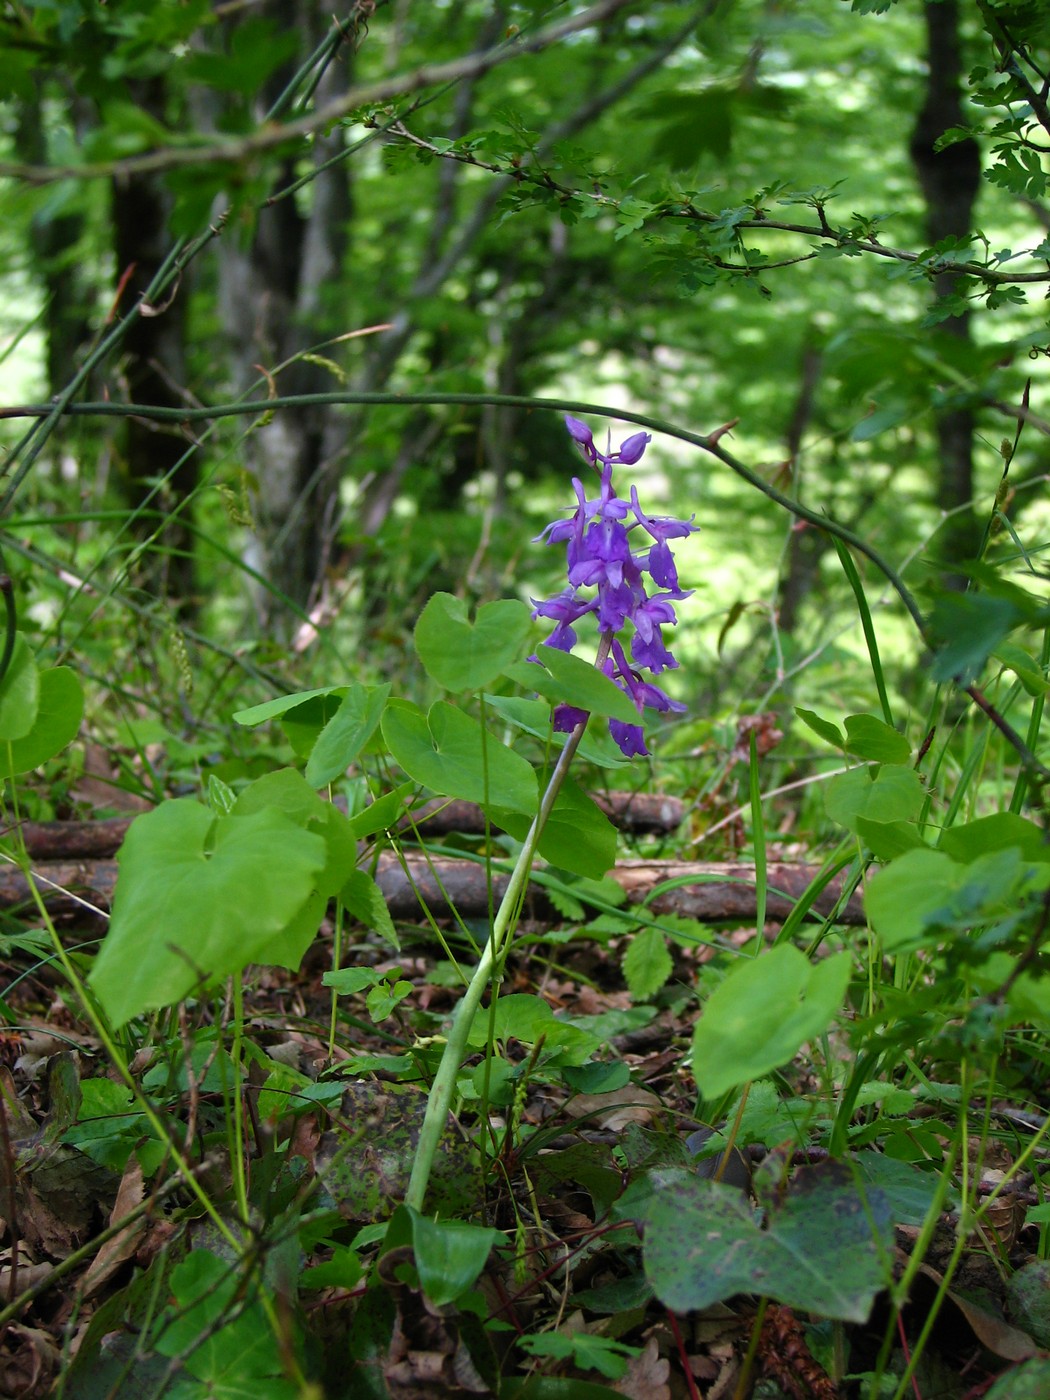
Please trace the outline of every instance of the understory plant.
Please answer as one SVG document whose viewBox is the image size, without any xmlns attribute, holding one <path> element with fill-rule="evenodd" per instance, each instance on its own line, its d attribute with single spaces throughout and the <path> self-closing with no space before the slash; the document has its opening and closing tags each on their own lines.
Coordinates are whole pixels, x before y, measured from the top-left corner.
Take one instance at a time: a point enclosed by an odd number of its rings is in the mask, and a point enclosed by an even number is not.
<svg viewBox="0 0 1050 1400">
<path fill-rule="evenodd" d="M 310 1371 L 303 1331 L 289 1329 L 276 1297 L 334 1285 L 360 1296 L 353 1355 L 366 1355 L 368 1328 L 389 1322 L 380 1287 L 419 1286 L 435 1307 L 484 1311 L 475 1287 L 494 1249 L 517 1278 L 527 1271 L 525 1215 L 551 1162 L 588 1191 L 633 1289 L 682 1316 L 744 1294 L 774 1304 L 860 1328 L 883 1291 L 899 1314 L 945 1209 L 958 1212 L 957 1248 L 938 1277 L 948 1298 L 966 1240 L 983 1231 L 1008 1183 L 1041 1160 L 1046 1120 L 1017 1135 L 1008 1171 L 992 1190 L 982 1186 L 998 1096 L 1023 1092 L 1032 1059 L 1043 1064 L 1050 1017 L 1043 947 L 1050 893 L 1039 733 L 1047 681 L 1046 610 L 1040 598 L 984 567 L 973 595 L 939 594 L 926 616 L 896 580 L 932 651 L 936 691 L 914 736 L 898 728 L 866 596 L 850 554 L 840 556 L 859 611 L 881 713 L 831 718 L 799 705 L 799 727 L 836 751 L 845 769 L 826 785 L 825 817 L 844 836 L 767 946 L 760 936 L 735 949 L 697 923 L 630 909 L 601 880 L 616 857 L 616 830 L 569 772 L 577 756 L 612 773 L 649 753 L 643 719 L 685 710 L 660 684 L 677 667 L 669 632 L 685 599 L 672 549 L 696 524 L 648 513 L 626 476 L 651 441 L 645 430 L 602 452 L 582 419 L 565 420 L 587 470 L 573 481 L 574 505 L 534 542 L 565 550 L 565 586 L 549 598 L 487 602 L 471 617 L 460 598 L 435 593 L 415 624 L 414 651 L 439 696 L 425 709 L 383 683 L 345 682 L 270 699 L 233 716 L 244 729 L 277 724 L 300 762 L 233 786 L 212 775 L 202 798 L 171 798 L 132 822 L 122 847 L 109 931 L 89 967 L 65 950 L 36 891 L 39 918 L 113 1068 L 113 1078 L 79 1082 L 66 1065 L 55 1067 L 49 1137 L 109 1168 L 163 1177 L 162 1198 L 181 1193 L 207 1222 L 203 1257 L 144 1273 L 91 1328 L 71 1394 L 78 1397 L 108 1334 L 140 1314 L 153 1287 L 168 1298 L 149 1336 L 170 1385 L 186 1369 L 205 1388 L 227 1371 L 294 1396 Z M 555 1134 L 522 1126 L 530 1080 L 556 1079 L 572 1093 L 632 1092 L 629 1069 L 588 1026 L 555 1016 L 541 996 L 499 993 L 529 884 L 536 866 L 565 907 L 596 912 L 588 930 L 625 940 L 624 976 L 640 1004 L 672 991 L 669 943 L 714 952 L 697 974 L 701 1013 L 688 1054 L 701 1136 L 627 1129 L 620 1147 L 540 1153 Z M 489 918 L 444 929 L 419 896 L 444 955 L 455 1008 L 427 1036 L 398 1033 L 411 984 L 391 967 L 345 957 L 348 919 L 397 952 L 398 934 L 377 875 L 381 848 L 401 856 L 407 833 L 417 836 L 421 797 L 477 802 L 488 823 Z M 297 970 L 334 907 L 328 1068 L 314 1081 L 289 1069 L 254 1043 L 242 979 L 248 965 Z M 72 670 L 39 667 L 10 617 L 0 707 L 8 780 L 41 764 L 71 741 L 84 699 Z M 410 1100 L 382 1110 L 331 1062 L 356 995 L 391 1055 L 349 1055 L 350 1072 L 382 1071 Z M 522 1335 L 521 1349 L 618 1377 L 637 1350 L 609 1338 Z M 275 1124 L 311 1109 L 339 1124 L 308 1177 Z M 863 1378 L 870 1394 L 904 1394 L 922 1350 L 897 1363 L 889 1324 Z M 746 759 L 759 916 L 776 892 L 768 879 L 755 731 Z M 489 1187 L 523 1170 L 528 1204 L 508 1230 L 477 1218 Z M 962 690 L 985 722 L 963 745 L 931 742 L 938 711 Z M 980 777 L 997 734 L 1018 762 L 1003 810 L 988 810 Z M 903 1274 L 893 1274 L 893 1225 L 919 1234 Z M 372 1137 L 411 1167 L 381 1182 Z M 330 1256 L 292 1285 L 299 1252 L 321 1244 Z M 869 932 L 849 933 L 850 901 L 862 885 Z M 220 1149 L 228 1166 L 232 1209 L 209 1176 Z M 233 1322 L 230 1360 L 208 1343 Z M 379 1243 L 382 1262 L 367 1271 L 361 1252 Z M 367 788 L 341 786 L 349 769 L 367 776 Z M 453 1114 L 476 1124 L 464 1143 Z M 508 1040 L 525 1047 L 524 1061 L 507 1058 Z M 975 684 L 991 667 L 993 699 Z M 802 1051 L 810 1083 L 789 1067 Z"/>
</svg>

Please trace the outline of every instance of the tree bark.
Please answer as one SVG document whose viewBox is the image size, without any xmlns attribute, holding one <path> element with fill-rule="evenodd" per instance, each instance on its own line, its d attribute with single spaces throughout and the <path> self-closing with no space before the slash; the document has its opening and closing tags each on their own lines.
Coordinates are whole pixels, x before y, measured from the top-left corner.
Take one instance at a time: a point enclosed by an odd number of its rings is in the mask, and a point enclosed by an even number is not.
<svg viewBox="0 0 1050 1400">
<path fill-rule="evenodd" d="M 958 0 L 928 0 L 924 7 L 928 52 L 928 77 L 925 97 L 912 137 L 910 151 L 926 202 L 925 231 L 931 246 L 950 236 L 964 236 L 971 232 L 974 206 L 980 184 L 981 164 L 978 146 L 972 139 L 959 142 L 938 152 L 934 149 L 937 139 L 951 127 L 966 124 L 961 98 L 962 62 Z M 939 553 L 949 567 L 975 556 L 979 548 L 980 528 L 973 508 L 974 488 L 973 453 L 974 415 L 967 404 L 949 405 L 935 414 L 939 464 L 936 485 L 936 502 L 948 515 L 938 537 Z M 943 321 L 942 332 L 951 340 L 945 351 L 954 359 L 961 359 L 958 348 L 971 340 L 970 312 L 966 311 Z M 957 277 L 946 271 L 935 278 L 936 297 L 951 296 L 957 289 Z M 960 584 L 964 581 L 957 576 L 951 581 Z"/>
<path fill-rule="evenodd" d="M 158 532 L 156 519 L 147 514 L 133 524 L 137 536 L 149 543 L 136 582 L 148 591 L 170 599 L 178 615 L 192 616 L 195 610 L 192 534 L 184 516 L 198 480 L 197 454 L 179 428 L 129 417 L 123 424 L 124 482 L 129 504 L 152 511 L 163 510 L 172 516 Z M 114 397 L 170 408 L 184 406 L 186 287 L 179 286 L 164 305 L 151 307 L 131 319 L 124 334 L 119 372 L 124 383 L 114 390 Z M 111 198 L 113 243 L 121 313 L 140 300 L 169 253 L 171 200 L 159 176 L 138 175 L 114 183 Z M 136 103 L 163 120 L 166 87 L 160 78 L 135 84 Z"/>
</svg>

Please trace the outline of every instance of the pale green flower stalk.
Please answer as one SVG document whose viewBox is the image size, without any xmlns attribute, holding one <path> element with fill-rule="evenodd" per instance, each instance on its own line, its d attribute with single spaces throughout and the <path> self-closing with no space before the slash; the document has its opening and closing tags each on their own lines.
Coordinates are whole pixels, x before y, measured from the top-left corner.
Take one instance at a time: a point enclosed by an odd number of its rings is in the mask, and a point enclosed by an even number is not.
<svg viewBox="0 0 1050 1400">
<path fill-rule="evenodd" d="M 561 751 L 513 870 L 505 893 L 494 918 L 491 934 L 469 984 L 455 1011 L 443 1054 L 431 1088 L 405 1201 L 407 1205 L 418 1211 L 422 1210 L 438 1144 L 447 1124 L 460 1067 L 465 1059 L 469 1032 L 482 997 L 505 946 L 531 870 L 539 839 L 586 728 L 586 718 L 573 730 Z"/>
</svg>

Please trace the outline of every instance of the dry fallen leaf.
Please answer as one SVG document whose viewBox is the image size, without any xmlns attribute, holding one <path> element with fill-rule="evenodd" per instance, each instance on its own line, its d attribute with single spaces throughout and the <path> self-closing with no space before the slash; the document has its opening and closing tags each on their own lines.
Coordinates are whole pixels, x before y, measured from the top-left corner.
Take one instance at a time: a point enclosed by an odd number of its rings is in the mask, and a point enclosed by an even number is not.
<svg viewBox="0 0 1050 1400">
<path fill-rule="evenodd" d="M 146 1228 L 145 1216 L 139 1215 L 133 1222 L 103 1244 L 85 1274 L 82 1286 L 83 1296 L 90 1297 L 133 1255 Z M 142 1202 L 144 1193 L 142 1169 L 136 1156 L 132 1154 L 126 1167 L 109 1220 L 110 1226 L 116 1226 Z"/>
<path fill-rule="evenodd" d="M 671 1400 L 671 1392 L 669 1384 L 670 1362 L 660 1356 L 656 1336 L 650 1336 L 640 1355 L 631 1359 L 626 1374 L 611 1388 L 617 1393 L 634 1400 Z"/>
</svg>

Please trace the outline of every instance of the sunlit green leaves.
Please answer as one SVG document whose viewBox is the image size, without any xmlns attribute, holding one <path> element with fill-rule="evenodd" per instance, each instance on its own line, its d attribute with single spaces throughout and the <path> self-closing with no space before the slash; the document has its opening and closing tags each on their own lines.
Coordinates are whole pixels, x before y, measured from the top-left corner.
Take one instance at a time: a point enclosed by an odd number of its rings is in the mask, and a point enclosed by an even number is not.
<svg viewBox="0 0 1050 1400">
<path fill-rule="evenodd" d="M 22 737 L 13 740 L 8 747 L 0 744 L 0 777 L 9 777 L 35 769 L 62 751 L 77 736 L 84 710 L 84 695 L 77 673 L 68 667 L 55 667 L 39 672 L 36 710 L 30 728 Z"/>
<path fill-rule="evenodd" d="M 382 731 L 391 754 L 409 776 L 437 794 L 500 806 L 514 812 L 533 814 L 538 802 L 536 778 L 530 763 L 483 730 L 479 722 L 445 701 L 437 701 L 426 714 L 406 700 L 389 701 L 382 719 Z"/>
<path fill-rule="evenodd" d="M 324 839 L 302 829 L 281 811 L 272 807 L 248 816 L 217 818 L 205 807 L 190 799 L 177 799 L 135 819 L 122 846 L 110 928 L 90 976 L 90 983 L 111 1020 L 118 1025 L 141 1012 L 173 1004 L 213 978 L 237 972 L 251 961 L 287 963 L 295 954 L 281 939 L 288 925 L 309 899 L 328 856 Z"/>
<path fill-rule="evenodd" d="M 707 1000 L 693 1036 L 692 1067 L 700 1092 L 710 1100 L 787 1063 L 805 1042 L 826 1031 L 842 1004 L 850 974 L 850 955 L 844 951 L 813 964 L 797 949 L 784 943 L 755 958 L 740 960 Z"/>
</svg>

